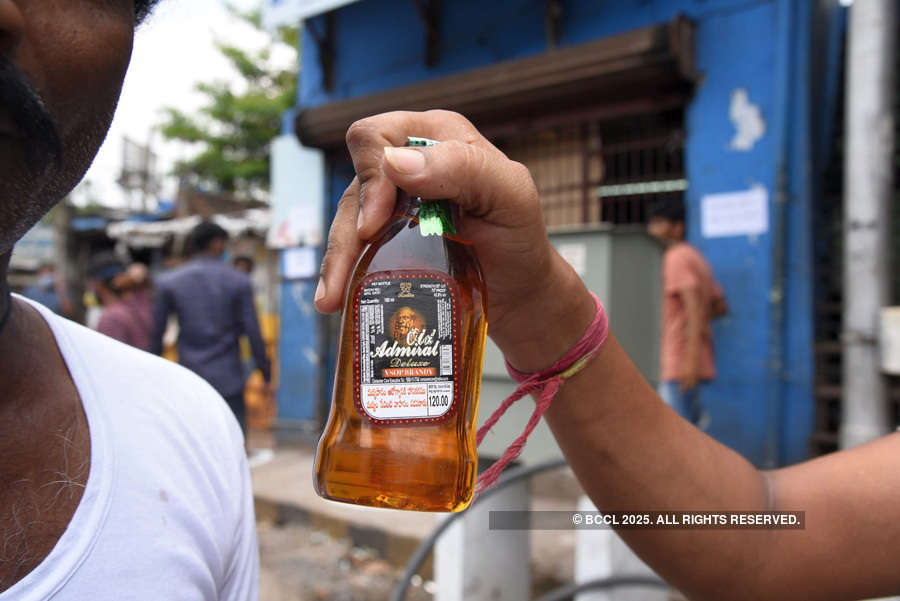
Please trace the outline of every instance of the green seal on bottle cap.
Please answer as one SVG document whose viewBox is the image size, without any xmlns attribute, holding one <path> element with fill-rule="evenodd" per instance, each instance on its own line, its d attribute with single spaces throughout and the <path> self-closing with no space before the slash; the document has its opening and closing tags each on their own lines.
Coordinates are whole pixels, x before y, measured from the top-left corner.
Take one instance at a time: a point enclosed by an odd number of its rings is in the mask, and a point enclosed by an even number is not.
<svg viewBox="0 0 900 601">
<path fill-rule="evenodd" d="M 408 136 L 406 146 L 411 147 L 435 146 L 440 142 L 425 138 Z"/>
<path fill-rule="evenodd" d="M 450 202 L 446 200 L 427 200 L 423 199 L 419 213 L 419 229 L 422 236 L 452 234 L 456 233 L 451 214 Z M 429 139 L 409 136 L 405 147 L 424 147 L 437 145 L 439 142 Z"/>
</svg>

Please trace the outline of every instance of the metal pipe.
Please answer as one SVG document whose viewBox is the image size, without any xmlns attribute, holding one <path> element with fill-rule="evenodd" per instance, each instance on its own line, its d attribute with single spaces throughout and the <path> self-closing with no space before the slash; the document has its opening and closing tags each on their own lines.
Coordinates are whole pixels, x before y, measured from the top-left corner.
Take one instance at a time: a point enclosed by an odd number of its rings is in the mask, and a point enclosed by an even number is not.
<svg viewBox="0 0 900 601">
<path fill-rule="evenodd" d="M 889 225 L 890 205 L 893 194 L 894 109 L 897 19 L 897 0 L 866 0 L 855 2 L 851 9 L 847 55 L 846 110 L 847 137 L 844 170 L 844 263 L 843 282 L 844 296 L 842 341 L 843 360 L 842 423 L 839 441 L 844 448 L 858 445 L 888 433 L 889 425 L 886 383 L 879 367 L 877 340 L 877 327 L 880 308 L 888 304 L 889 284 Z"/>
<path fill-rule="evenodd" d="M 664 581 L 654 576 L 639 575 L 629 576 L 625 575 L 603 578 L 581 583 L 571 583 L 553 590 L 539 597 L 536 601 L 572 601 L 577 594 L 588 591 L 607 590 L 616 588 L 633 587 L 649 588 L 654 589 L 672 590 L 671 586 Z"/>
</svg>

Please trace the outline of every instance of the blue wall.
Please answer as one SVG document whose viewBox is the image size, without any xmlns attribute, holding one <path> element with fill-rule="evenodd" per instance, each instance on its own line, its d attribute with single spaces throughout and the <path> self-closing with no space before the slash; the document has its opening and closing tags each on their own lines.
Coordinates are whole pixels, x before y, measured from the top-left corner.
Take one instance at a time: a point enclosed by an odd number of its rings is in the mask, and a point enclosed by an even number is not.
<svg viewBox="0 0 900 601">
<path fill-rule="evenodd" d="M 278 407 L 278 419 L 283 422 L 316 422 L 324 417 L 320 411 L 321 389 L 324 383 L 320 367 L 322 356 L 319 333 L 319 316 L 314 307 L 313 299 L 317 282 L 311 279 L 283 280 L 281 285 L 279 353 L 279 383 L 277 395 Z"/>
<path fill-rule="evenodd" d="M 681 12 L 696 24 L 696 64 L 703 78 L 686 113 L 686 165 L 690 185 L 687 195 L 689 238 L 708 257 L 728 297 L 732 312 L 714 325 L 719 376 L 705 395 L 712 418 L 711 433 L 763 467 L 804 459 L 813 423 L 810 204 L 809 82 L 810 8 L 807 0 L 569 0 L 563 2 L 562 47 L 670 20 Z M 337 11 L 337 53 L 334 92 L 324 91 L 316 47 L 310 35 L 303 36 L 303 62 L 299 98 L 302 109 L 545 51 L 543 2 L 521 0 L 484 1 L 462 0 L 444 3 L 440 60 L 434 69 L 424 66 L 425 31 L 413 4 L 407 0 L 364 0 Z M 770 231 L 761 236 L 704 239 L 699 234 L 700 199 L 706 194 L 745 190 L 753 186 L 764 186 L 770 197 Z M 767 131 L 748 152 L 730 149 L 735 129 L 728 116 L 732 93 L 742 88 L 760 109 Z M 334 164 L 331 170 L 331 206 L 336 202 L 353 172 Z M 324 20 L 319 16 L 310 25 L 324 32 Z"/>
</svg>

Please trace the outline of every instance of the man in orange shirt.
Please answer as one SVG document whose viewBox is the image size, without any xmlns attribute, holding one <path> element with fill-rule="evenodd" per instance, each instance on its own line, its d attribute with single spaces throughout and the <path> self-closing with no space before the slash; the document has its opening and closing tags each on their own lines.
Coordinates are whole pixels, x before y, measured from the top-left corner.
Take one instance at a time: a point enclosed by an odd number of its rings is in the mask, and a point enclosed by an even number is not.
<svg viewBox="0 0 900 601">
<path fill-rule="evenodd" d="M 713 275 L 711 267 L 699 251 L 685 241 L 685 209 L 681 199 L 666 199 L 651 207 L 649 213 L 648 232 L 666 245 L 662 268 L 662 329 L 659 395 L 684 418 L 702 429 L 708 426 L 708 414 L 704 411 L 700 395 L 702 383 L 714 379 L 716 374 L 710 321 L 728 311 L 722 290 Z"/>
</svg>

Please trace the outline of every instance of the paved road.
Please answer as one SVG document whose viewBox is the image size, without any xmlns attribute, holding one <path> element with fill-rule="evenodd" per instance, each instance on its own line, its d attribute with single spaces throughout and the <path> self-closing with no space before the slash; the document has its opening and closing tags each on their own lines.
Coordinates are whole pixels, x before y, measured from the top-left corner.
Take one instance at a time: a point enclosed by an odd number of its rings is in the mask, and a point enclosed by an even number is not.
<svg viewBox="0 0 900 601">
<path fill-rule="evenodd" d="M 346 541 L 338 540 L 323 532 L 298 524 L 275 525 L 265 522 L 257 522 L 261 556 L 261 582 L 260 601 L 385 601 L 402 571 L 363 549 L 353 547 Z M 408 597 L 409 601 L 431 601 L 434 597 L 427 592 L 434 584 L 417 580 L 418 586 L 413 586 Z"/>
</svg>

